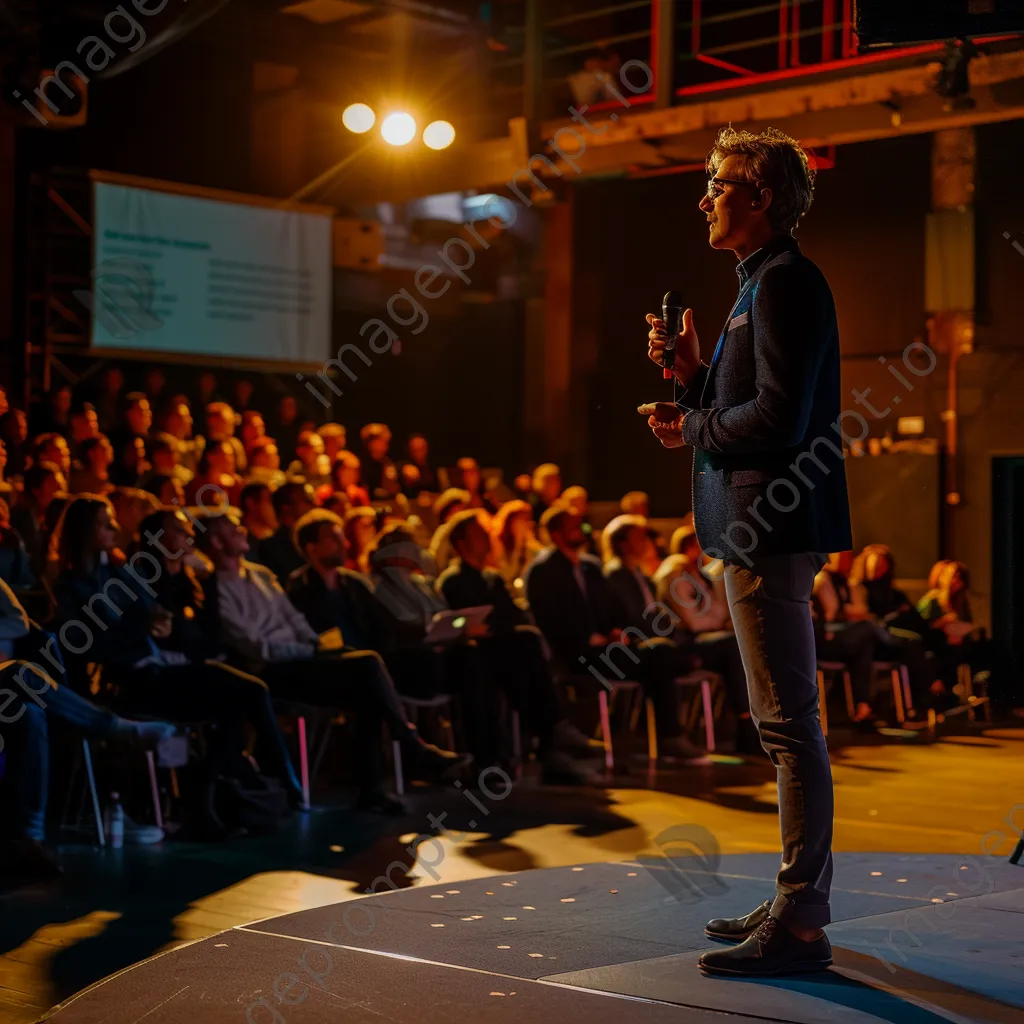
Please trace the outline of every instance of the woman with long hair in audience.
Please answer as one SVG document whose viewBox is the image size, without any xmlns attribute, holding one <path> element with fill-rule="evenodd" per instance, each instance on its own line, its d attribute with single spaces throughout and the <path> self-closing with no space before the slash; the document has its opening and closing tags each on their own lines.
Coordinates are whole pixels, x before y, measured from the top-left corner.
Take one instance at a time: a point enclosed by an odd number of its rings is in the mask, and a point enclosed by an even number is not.
<svg viewBox="0 0 1024 1024">
<path fill-rule="evenodd" d="M 213 839 L 227 834 L 214 806 L 216 780 L 243 746 L 243 723 L 248 720 L 265 742 L 274 766 L 294 801 L 301 791 L 279 736 L 267 689 L 260 680 L 220 663 L 219 624 L 197 593 L 186 561 L 191 545 L 188 519 L 177 510 L 162 510 L 142 523 L 143 544 L 128 560 L 115 546 L 118 525 L 110 501 L 98 495 L 79 495 L 69 503 L 53 538 L 60 570 L 54 589 L 61 621 L 75 625 L 72 637 L 85 648 L 76 657 L 102 664 L 106 681 L 116 683 L 121 701 L 133 710 L 188 721 L 211 721 L 217 724 L 202 766 L 199 809 L 199 831 Z"/>
<path fill-rule="evenodd" d="M 930 589 L 918 603 L 917 609 L 930 629 L 932 638 L 939 640 L 936 651 L 943 679 L 950 690 L 955 684 L 958 664 L 969 664 L 972 674 L 990 669 L 988 643 L 983 630 L 974 625 L 968 594 L 970 579 L 967 566 L 958 561 L 944 560 L 936 563 L 929 577 Z"/>
<path fill-rule="evenodd" d="M 509 589 L 516 589 L 516 580 L 521 581 L 526 568 L 543 547 L 536 537 L 532 506 L 524 500 L 517 499 L 503 503 L 491 521 L 491 532 L 495 547 L 495 562 Z"/>
<path fill-rule="evenodd" d="M 351 507 L 370 506 L 370 496 L 368 491 L 361 483 L 361 460 L 354 453 L 347 451 L 341 451 L 331 467 L 331 481 L 334 492 L 344 494 L 347 498 Z"/>
<path fill-rule="evenodd" d="M 899 662 L 907 666 L 912 694 L 916 705 L 924 705 L 943 698 L 947 690 L 935 665 L 927 656 L 928 650 L 936 654 L 940 644 L 937 637 L 931 635 L 926 622 L 905 593 L 895 586 L 895 559 L 887 545 L 873 544 L 865 547 L 854 559 L 848 577 L 848 587 L 863 594 L 872 620 L 881 626 L 875 653 L 879 660 Z"/>
<path fill-rule="evenodd" d="M 891 628 L 908 630 L 920 635 L 924 633 L 924 622 L 913 603 L 906 594 L 895 586 L 895 561 L 891 550 L 884 544 L 872 544 L 865 547 L 854 560 L 849 576 L 851 586 L 862 586 L 867 596 L 868 607 L 875 618 Z"/>
</svg>

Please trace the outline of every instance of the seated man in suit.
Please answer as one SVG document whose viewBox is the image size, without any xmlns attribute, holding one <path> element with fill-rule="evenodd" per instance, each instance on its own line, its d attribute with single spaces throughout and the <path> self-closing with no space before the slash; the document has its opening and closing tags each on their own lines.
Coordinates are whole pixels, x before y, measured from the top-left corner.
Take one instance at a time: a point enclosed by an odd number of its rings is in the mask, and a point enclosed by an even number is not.
<svg viewBox="0 0 1024 1024">
<path fill-rule="evenodd" d="M 344 650 L 374 650 L 382 656 L 399 692 L 407 697 L 428 698 L 443 693 L 457 694 L 465 717 L 468 749 L 479 763 L 494 764 L 500 760 L 502 743 L 500 699 L 480 664 L 477 651 L 465 644 L 433 646 L 422 643 L 422 630 L 418 635 L 407 629 L 376 595 L 374 584 L 366 575 L 344 568 L 347 547 L 342 518 L 325 509 L 313 509 L 295 524 L 295 544 L 308 563 L 290 576 L 286 590 L 291 601 L 319 634 L 339 629 Z"/>
<path fill-rule="evenodd" d="M 616 621 L 623 626 L 629 625 L 646 632 L 651 628 L 644 614 L 656 601 L 653 585 L 643 572 L 643 567 L 654 544 L 648 532 L 646 518 L 636 514 L 623 514 L 614 518 L 605 528 L 602 535 L 602 555 L 604 563 L 604 572 L 615 606 Z"/>
<path fill-rule="evenodd" d="M 537 735 L 546 781 L 554 781 L 556 777 L 568 782 L 586 781 L 586 777 L 567 757 L 568 753 L 593 757 L 602 746 L 587 739 L 565 716 L 545 654 L 541 632 L 529 623 L 526 614 L 513 602 L 500 572 L 486 566 L 492 551 L 491 536 L 481 521 L 478 510 L 466 510 L 456 515 L 451 522 L 450 542 L 457 558 L 437 580 L 436 588 L 452 609 L 493 605 L 483 633 L 475 638 L 493 675 L 513 708 L 518 711 L 526 734 Z"/>
<path fill-rule="evenodd" d="M 700 753 L 683 735 L 679 720 L 679 701 L 674 679 L 675 650 L 650 638 L 651 627 L 645 630 L 618 619 L 615 601 L 598 559 L 579 553 L 585 542 L 580 516 L 567 508 L 554 505 L 543 514 L 540 527 L 551 537 L 552 546 L 537 556 L 528 569 L 525 578 L 526 590 L 533 616 L 557 658 L 567 670 L 583 676 L 585 666 L 597 659 L 619 679 L 636 679 L 655 705 L 660 752 L 690 760 Z M 613 651 L 624 653 L 627 664 L 613 662 Z"/>
</svg>

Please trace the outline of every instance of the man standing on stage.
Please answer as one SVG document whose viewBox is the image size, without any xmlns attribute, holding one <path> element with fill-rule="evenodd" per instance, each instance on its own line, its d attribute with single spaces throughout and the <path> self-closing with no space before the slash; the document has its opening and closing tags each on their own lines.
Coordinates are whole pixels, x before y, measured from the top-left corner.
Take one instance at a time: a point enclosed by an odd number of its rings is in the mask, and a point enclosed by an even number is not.
<svg viewBox="0 0 1024 1024">
<path fill-rule="evenodd" d="M 654 433 L 666 447 L 692 446 L 695 531 L 706 554 L 724 559 L 726 590 L 747 679 L 751 710 L 763 745 L 777 769 L 783 853 L 774 897 L 744 918 L 712 920 L 705 929 L 708 936 L 740 944 L 701 956 L 700 968 L 717 974 L 766 975 L 822 970 L 831 964 L 831 948 L 823 929 L 829 922 L 833 796 L 829 758 L 819 719 L 814 638 L 809 604 L 813 580 L 831 551 L 849 550 L 852 543 L 842 446 L 839 340 L 833 296 L 819 268 L 802 254 L 792 234 L 812 204 L 814 175 L 798 142 L 775 130 L 756 135 L 723 129 L 707 161 L 710 183 L 699 208 L 707 215 L 712 249 L 731 249 L 738 258 L 739 295 L 709 364 L 702 363 L 691 309 L 685 312 L 674 359 L 675 401 L 640 406 Z M 661 366 L 667 338 L 663 321 L 650 314 L 649 357 Z"/>
</svg>

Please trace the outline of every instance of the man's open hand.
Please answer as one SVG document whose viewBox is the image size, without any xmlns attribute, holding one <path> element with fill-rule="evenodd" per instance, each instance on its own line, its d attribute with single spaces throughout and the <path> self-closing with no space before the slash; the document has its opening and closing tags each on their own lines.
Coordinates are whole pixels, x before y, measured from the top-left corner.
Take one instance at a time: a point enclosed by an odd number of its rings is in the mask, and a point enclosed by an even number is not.
<svg viewBox="0 0 1024 1024">
<path fill-rule="evenodd" d="M 682 434 L 683 415 L 674 403 L 666 402 L 658 402 L 641 405 L 637 408 L 639 414 L 648 416 L 648 423 L 654 434 L 665 447 L 670 448 L 680 447 L 685 444 Z"/>
</svg>

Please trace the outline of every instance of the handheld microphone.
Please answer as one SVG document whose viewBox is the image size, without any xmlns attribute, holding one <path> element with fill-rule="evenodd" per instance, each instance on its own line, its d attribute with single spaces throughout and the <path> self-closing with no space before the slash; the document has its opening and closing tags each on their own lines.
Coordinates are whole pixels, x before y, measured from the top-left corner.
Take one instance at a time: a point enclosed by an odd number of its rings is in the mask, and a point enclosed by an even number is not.
<svg viewBox="0 0 1024 1024">
<path fill-rule="evenodd" d="M 668 337 L 668 341 L 663 352 L 663 379 L 672 379 L 676 352 L 676 339 L 681 329 L 684 309 L 682 297 L 678 291 L 673 290 L 664 295 L 662 310 L 662 317 Z"/>
</svg>

